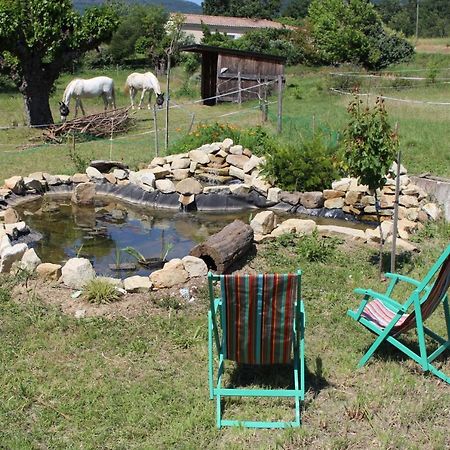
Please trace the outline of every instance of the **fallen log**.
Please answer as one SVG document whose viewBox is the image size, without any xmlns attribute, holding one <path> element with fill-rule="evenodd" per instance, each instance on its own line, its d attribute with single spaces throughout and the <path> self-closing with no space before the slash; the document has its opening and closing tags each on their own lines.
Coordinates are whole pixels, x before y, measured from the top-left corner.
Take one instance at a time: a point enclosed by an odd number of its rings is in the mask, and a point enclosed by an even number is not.
<svg viewBox="0 0 450 450">
<path fill-rule="evenodd" d="M 250 226 L 239 220 L 236 220 L 225 227 L 219 232 L 211 236 L 204 242 L 196 246 L 191 250 L 190 255 L 203 259 L 207 265 L 209 269 L 217 273 L 221 274 L 225 273 L 235 263 L 243 258 L 253 246 L 253 239 L 254 235 L 253 230 Z"/>
</svg>

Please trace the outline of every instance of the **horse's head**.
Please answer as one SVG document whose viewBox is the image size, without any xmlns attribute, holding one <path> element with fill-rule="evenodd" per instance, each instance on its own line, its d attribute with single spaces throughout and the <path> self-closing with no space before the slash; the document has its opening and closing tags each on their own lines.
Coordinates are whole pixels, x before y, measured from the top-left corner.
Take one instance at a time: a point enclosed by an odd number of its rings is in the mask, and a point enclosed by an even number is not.
<svg viewBox="0 0 450 450">
<path fill-rule="evenodd" d="M 156 104 L 161 108 L 164 103 L 164 93 L 159 93 L 161 94 L 157 94 L 156 100 Z"/>
<path fill-rule="evenodd" d="M 65 122 L 70 111 L 69 108 L 64 102 L 60 101 L 59 104 L 59 108 L 62 122 Z"/>
</svg>

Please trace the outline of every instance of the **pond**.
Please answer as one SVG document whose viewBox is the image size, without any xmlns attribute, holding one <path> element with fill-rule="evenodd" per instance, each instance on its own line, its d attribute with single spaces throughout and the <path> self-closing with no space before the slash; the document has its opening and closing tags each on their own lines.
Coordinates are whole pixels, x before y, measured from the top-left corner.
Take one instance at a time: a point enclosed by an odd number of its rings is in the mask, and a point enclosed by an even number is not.
<svg viewBox="0 0 450 450">
<path fill-rule="evenodd" d="M 124 249 L 130 248 L 135 249 L 146 258 L 181 258 L 187 255 L 193 247 L 221 229 L 236 218 L 248 223 L 251 211 L 221 214 L 200 212 L 190 213 L 138 207 L 120 202 L 96 200 L 94 207 L 80 207 L 72 204 L 69 197 L 45 197 L 23 205 L 19 211 L 29 227 L 42 235 L 42 239 L 31 244 L 42 261 L 63 264 L 71 257 L 84 257 L 90 260 L 98 274 L 123 278 L 132 275 L 148 275 L 152 270 L 137 263 L 137 259 Z M 110 266 L 118 265 L 136 265 L 136 270 L 113 270 Z"/>
</svg>

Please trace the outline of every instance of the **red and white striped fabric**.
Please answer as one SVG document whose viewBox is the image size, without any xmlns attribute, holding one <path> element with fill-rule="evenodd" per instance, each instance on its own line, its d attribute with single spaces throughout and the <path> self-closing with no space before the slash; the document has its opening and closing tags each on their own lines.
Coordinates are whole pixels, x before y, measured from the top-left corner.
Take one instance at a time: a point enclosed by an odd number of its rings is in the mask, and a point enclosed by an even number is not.
<svg viewBox="0 0 450 450">
<path fill-rule="evenodd" d="M 372 322 L 380 328 L 383 329 L 391 322 L 394 317 L 396 313 L 391 310 L 384 305 L 380 300 L 375 300 L 368 302 L 360 316 Z M 391 333 L 395 333 L 396 329 L 401 328 L 404 321 L 408 318 L 409 314 L 404 314 L 398 321 Z"/>
</svg>

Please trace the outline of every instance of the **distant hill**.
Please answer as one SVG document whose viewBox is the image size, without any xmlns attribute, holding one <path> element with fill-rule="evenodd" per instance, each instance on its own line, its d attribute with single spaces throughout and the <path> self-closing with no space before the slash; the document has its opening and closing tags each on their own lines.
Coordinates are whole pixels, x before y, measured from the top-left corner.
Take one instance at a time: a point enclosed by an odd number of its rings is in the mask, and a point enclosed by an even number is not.
<svg viewBox="0 0 450 450">
<path fill-rule="evenodd" d="M 127 3 L 134 3 L 150 5 L 159 5 L 164 7 L 167 11 L 171 12 L 194 13 L 201 14 L 202 10 L 201 6 L 197 4 L 190 1 L 184 0 L 127 0 Z M 73 0 L 73 5 L 76 10 L 83 12 L 86 8 L 102 4 L 105 0 Z"/>
</svg>

